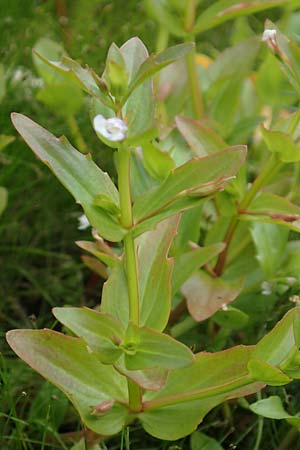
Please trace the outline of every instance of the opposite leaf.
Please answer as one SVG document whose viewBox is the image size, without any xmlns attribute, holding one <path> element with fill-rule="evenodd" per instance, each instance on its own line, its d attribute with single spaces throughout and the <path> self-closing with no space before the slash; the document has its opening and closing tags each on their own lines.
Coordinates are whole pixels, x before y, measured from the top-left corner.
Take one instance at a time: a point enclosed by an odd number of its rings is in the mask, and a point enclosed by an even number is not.
<svg viewBox="0 0 300 450">
<path fill-rule="evenodd" d="M 51 330 L 14 330 L 7 333 L 8 343 L 19 356 L 28 364 L 65 393 L 78 411 L 84 424 L 92 430 L 100 434 L 107 435 L 117 433 L 122 429 L 129 418 L 128 410 L 125 405 L 127 401 L 127 387 L 126 380 L 113 367 L 101 364 L 98 359 L 87 351 L 86 346 L 80 339 L 68 337 Z M 110 404 L 110 409 L 101 413 L 101 407 Z M 94 411 L 98 411 L 98 416 Z"/>
<path fill-rule="evenodd" d="M 199 271 L 190 277 L 184 284 L 181 289 L 186 299 L 188 309 L 191 315 L 195 320 L 200 321 L 204 320 L 212 316 L 216 312 L 224 307 L 235 299 L 241 291 L 244 283 L 243 279 L 229 282 L 216 277 L 212 277 L 203 271 Z"/>
<path fill-rule="evenodd" d="M 62 308 L 54 308 L 53 313 L 56 318 L 79 337 L 81 337 L 86 343 L 89 349 L 105 364 L 110 364 L 119 358 L 122 353 L 122 351 L 119 346 L 124 336 L 124 329 L 121 323 L 114 318 L 106 314 L 87 308 L 64 307 Z"/>
<path fill-rule="evenodd" d="M 73 147 L 71 145 L 65 137 L 59 139 L 30 119 L 20 114 L 12 113 L 12 119 L 14 126 L 34 152 L 46 165 L 48 165 L 57 177 L 73 196 L 77 203 L 81 204 L 92 226 L 94 226 L 104 238 L 114 242 L 121 240 L 125 232 L 118 223 L 116 219 L 103 209 L 94 205 L 94 199 L 100 194 L 104 194 L 114 203 L 118 206 L 119 202 L 118 191 L 106 172 L 104 172 L 93 162 L 89 156 L 84 156 Z"/>
<path fill-rule="evenodd" d="M 235 146 L 202 158 L 192 160 L 172 171 L 165 181 L 159 186 L 140 196 L 136 201 L 134 207 L 134 216 L 136 221 L 140 221 L 144 218 L 154 215 L 164 208 L 169 207 L 171 203 L 189 195 L 204 196 L 222 188 L 238 171 L 246 156 L 246 146 Z"/>
<path fill-rule="evenodd" d="M 160 367 L 168 369 L 174 369 L 184 367 L 191 365 L 194 359 L 194 356 L 190 349 L 183 344 L 169 336 L 158 332 L 149 328 L 145 327 L 138 328 L 131 324 L 130 324 L 126 334 L 122 347 L 125 352 L 125 362 L 127 369 L 133 370 Z M 134 331 L 135 339 L 131 339 L 132 332 Z"/>
</svg>

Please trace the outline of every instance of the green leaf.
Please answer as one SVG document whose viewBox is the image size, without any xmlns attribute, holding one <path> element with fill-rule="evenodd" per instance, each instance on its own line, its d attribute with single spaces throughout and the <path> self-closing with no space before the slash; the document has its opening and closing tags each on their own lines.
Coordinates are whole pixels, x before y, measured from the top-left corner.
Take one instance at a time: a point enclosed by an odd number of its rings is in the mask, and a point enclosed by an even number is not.
<svg viewBox="0 0 300 450">
<path fill-rule="evenodd" d="M 249 38 L 227 48 L 219 54 L 211 65 L 207 69 L 207 73 L 210 84 L 209 87 L 213 84 L 221 80 L 228 80 L 232 77 L 234 77 L 235 81 L 239 81 L 249 75 L 253 69 L 253 65 L 261 45 L 261 40 L 256 36 Z"/>
<path fill-rule="evenodd" d="M 230 305 L 223 309 L 218 311 L 212 316 L 212 320 L 220 326 L 232 330 L 236 330 L 243 329 L 247 324 L 249 320 L 249 316 L 244 312 Z"/>
<path fill-rule="evenodd" d="M 195 25 L 194 32 L 198 33 L 206 31 L 222 23 L 234 18 L 244 15 L 252 14 L 256 12 L 271 8 L 286 3 L 286 0 L 219 0 L 210 5 L 197 19 Z"/>
<path fill-rule="evenodd" d="M 300 207 L 292 203 L 287 199 L 269 192 L 261 192 L 251 203 L 248 209 L 244 211 L 240 211 L 240 220 L 277 224 L 298 232 L 300 231 Z"/>
<path fill-rule="evenodd" d="M 175 165 L 174 161 L 168 153 L 162 151 L 156 146 L 152 143 L 144 143 L 142 146 L 143 158 L 143 162 L 146 169 L 152 177 L 156 179 L 161 181 L 165 179 L 169 174 L 172 169 L 174 169 Z"/>
<path fill-rule="evenodd" d="M 252 224 L 250 231 L 255 245 L 257 258 L 262 269 L 267 279 L 273 277 L 280 266 L 285 252 L 288 239 L 289 231 L 287 228 L 281 227 L 275 224 L 267 223 L 261 223 L 257 222 Z"/>
<path fill-rule="evenodd" d="M 105 88 L 105 83 L 100 78 L 96 76 L 92 69 L 81 67 L 79 63 L 66 56 L 62 56 L 61 61 L 52 61 L 48 59 L 34 50 L 35 57 L 51 68 L 51 72 L 55 71 L 58 74 L 57 79 L 61 82 L 63 81 L 73 83 L 90 95 L 97 98 L 107 106 L 113 109 L 114 107 L 112 100 L 107 95 Z"/>
<path fill-rule="evenodd" d="M 205 195 L 208 191 L 209 193 L 219 189 L 227 183 L 229 179 L 233 177 L 239 169 L 245 158 L 246 150 L 245 146 L 234 146 L 213 154 L 206 157 L 192 160 L 172 171 L 165 181 L 158 187 L 152 189 L 138 198 L 135 203 L 133 208 L 134 212 L 135 221 L 141 221 L 145 218 L 155 214 L 176 200 L 188 195 Z"/>
<path fill-rule="evenodd" d="M 125 355 L 123 354 L 119 360 L 114 364 L 114 366 L 118 372 L 125 376 L 129 379 L 133 381 L 139 386 L 143 389 L 153 391 L 157 391 L 161 389 L 166 383 L 169 372 L 169 370 L 159 367 L 158 369 L 157 367 L 148 369 L 138 370 L 130 370 L 126 368 L 125 363 Z"/>
<path fill-rule="evenodd" d="M 275 326 L 272 331 L 265 336 L 256 346 L 253 356 L 255 358 L 265 362 L 273 366 L 279 366 L 284 362 L 291 351 L 298 348 L 300 344 L 300 308 L 296 307 L 289 311 Z"/>
<path fill-rule="evenodd" d="M 210 437 L 199 431 L 193 433 L 190 438 L 190 446 L 191 450 L 223 450 L 223 447 L 214 439 Z"/>
<path fill-rule="evenodd" d="M 226 148 L 227 146 L 223 140 L 211 129 L 204 125 L 201 121 L 197 121 L 183 116 L 176 116 L 175 121 L 177 127 L 190 147 L 194 155 L 201 157 L 220 151 Z"/>
<path fill-rule="evenodd" d="M 7 189 L 1 186 L 0 187 L 0 217 L 1 215 L 5 209 L 7 204 L 8 197 L 8 193 Z"/>
<path fill-rule="evenodd" d="M 84 254 L 81 258 L 82 262 L 91 270 L 96 274 L 102 279 L 106 280 L 108 277 L 107 271 L 105 265 L 97 259 L 93 257 L 85 255 Z"/>
<path fill-rule="evenodd" d="M 60 84 L 63 80 L 63 77 L 49 64 L 44 60 L 56 61 L 60 60 L 64 56 L 68 56 L 63 46 L 49 38 L 41 38 L 35 43 L 34 47 L 33 58 L 33 62 L 39 75 L 43 78 L 46 83 L 52 85 L 58 83 Z"/>
<path fill-rule="evenodd" d="M 122 324 L 113 317 L 88 308 L 62 307 L 64 308 L 54 308 L 53 311 L 54 316 L 63 324 L 79 337 L 81 337 L 86 343 L 89 349 L 105 364 L 111 364 L 121 356 L 122 352 L 119 346 L 124 336 L 125 331 Z"/>
<path fill-rule="evenodd" d="M 114 43 L 112 43 L 109 49 L 106 60 L 106 64 L 104 72 L 102 78 L 105 80 L 108 87 L 113 96 L 119 99 L 126 91 L 128 83 L 128 75 L 124 58 L 118 46 Z"/>
<path fill-rule="evenodd" d="M 152 17 L 157 21 L 173 35 L 179 37 L 185 37 L 187 33 L 184 28 L 184 23 L 181 16 L 176 11 L 172 10 L 172 6 L 168 0 L 145 0 L 145 5 L 148 13 L 150 17 Z"/>
<path fill-rule="evenodd" d="M 83 96 L 80 90 L 76 86 L 69 83 L 63 83 L 57 84 L 47 85 L 40 90 L 37 95 L 36 98 L 52 110 L 57 115 L 62 117 L 67 118 L 74 115 L 79 111 L 82 106 L 83 102 Z"/>
<path fill-rule="evenodd" d="M 249 361 L 248 368 L 251 375 L 255 380 L 260 381 L 272 386 L 280 386 L 288 383 L 293 380 L 286 375 L 279 369 L 268 364 L 262 361 L 261 361 L 254 358 Z"/>
<path fill-rule="evenodd" d="M 7 146 L 15 140 L 15 137 L 13 136 L 2 134 L 0 134 L 0 151 L 1 151 Z"/>
<path fill-rule="evenodd" d="M 268 45 L 272 50 L 279 61 L 280 66 L 287 79 L 294 89 L 299 97 L 300 93 L 300 66 L 299 62 L 300 58 L 300 50 L 298 44 L 294 41 L 289 39 L 282 33 L 279 30 L 269 19 L 265 23 L 265 29 L 271 29 L 276 30 L 276 36 L 273 42 L 267 42 Z"/>
<path fill-rule="evenodd" d="M 119 258 L 114 254 L 112 250 L 111 250 L 108 254 L 106 245 L 98 241 L 97 242 L 85 241 L 76 241 L 75 243 L 82 249 L 90 253 L 95 256 L 102 262 L 107 265 L 107 266 L 112 267 L 118 262 Z M 102 251 L 105 249 L 107 251 Z"/>
<path fill-rule="evenodd" d="M 290 162 L 295 162 L 300 160 L 300 147 L 296 146 L 292 138 L 286 133 L 278 131 L 274 131 L 268 130 L 261 124 L 261 131 L 265 142 L 269 150 L 277 156 L 283 162 L 289 163 Z"/>
<path fill-rule="evenodd" d="M 151 80 L 147 79 L 131 94 L 122 109 L 124 119 L 128 127 L 127 139 L 132 139 L 145 133 L 154 127 L 154 110 L 155 104 L 152 84 Z M 148 51 L 142 41 L 139 38 L 135 37 L 126 42 L 120 49 L 122 55 L 125 61 L 129 79 L 129 84 L 134 79 L 140 67 L 147 58 L 148 56 Z"/>
<path fill-rule="evenodd" d="M 194 47 L 194 43 L 184 43 L 174 46 L 168 48 L 164 50 L 156 55 L 152 55 L 147 58 L 139 68 L 135 76 L 132 80 L 130 84 L 128 89 L 130 94 L 132 92 L 141 84 L 147 79 L 151 77 L 156 73 L 168 65 L 186 56 Z"/>
<path fill-rule="evenodd" d="M 299 426 L 300 422 L 300 417 L 294 416 L 289 415 L 284 409 L 282 404 L 282 400 L 277 396 L 272 396 L 258 401 L 249 405 L 249 409 L 256 414 L 264 417 L 272 419 L 279 420 L 285 419 L 289 423 L 294 426 Z"/>
<path fill-rule="evenodd" d="M 253 383 L 248 372 L 247 366 L 254 347 L 239 346 L 221 352 L 213 353 L 200 353 L 196 355 L 196 361 L 188 367 L 171 371 L 166 384 L 160 391 L 151 393 L 149 392 L 145 394 L 144 410 L 139 417 L 146 431 L 159 439 L 175 440 L 187 435 L 194 431 L 208 411 L 226 399 L 248 395 L 261 389 L 264 385 L 260 383 Z"/>
<path fill-rule="evenodd" d="M 125 271 L 123 261 L 118 261 L 115 265 L 112 270 L 108 279 L 103 287 L 101 302 L 101 312 L 111 315 L 120 321 L 125 328 L 128 324 L 129 320 L 129 300 L 128 293 L 127 280 Z"/>
<path fill-rule="evenodd" d="M 209 197 L 212 193 L 207 192 L 206 196 L 200 197 L 194 196 L 180 197 L 172 202 L 170 205 L 159 211 L 154 215 L 150 214 L 148 218 L 145 218 L 134 226 L 133 231 L 134 237 L 137 237 L 149 230 L 153 229 L 156 225 L 162 221 L 179 213 L 198 207 L 204 203 Z"/>
<path fill-rule="evenodd" d="M 136 327 L 132 324 L 130 324 L 125 336 L 122 346 L 125 352 L 125 364 L 127 369 L 132 370 L 160 367 L 168 369 L 174 369 L 184 367 L 191 365 L 194 359 L 194 356 L 190 349 L 183 344 L 169 336 L 158 332 L 147 327 Z M 134 334 L 134 338 L 132 338 L 132 334 Z"/>
<path fill-rule="evenodd" d="M 169 250 L 177 229 L 178 223 L 178 217 L 173 217 L 158 224 L 156 229 L 145 233 L 136 240 L 138 263 L 140 298 L 140 324 L 161 331 L 164 329 L 167 324 L 170 312 L 171 304 L 171 277 L 173 265 L 173 261 L 167 258 Z"/>
<path fill-rule="evenodd" d="M 79 339 L 66 336 L 51 330 L 13 330 L 7 333 L 8 343 L 17 354 L 21 358 L 34 369 L 56 386 L 63 391 L 78 411 L 84 424 L 90 429 L 100 434 L 107 435 L 114 434 L 120 431 L 129 419 L 128 409 L 122 405 L 127 402 L 127 386 L 126 379 L 119 374 L 113 367 L 101 364 L 95 355 L 89 354 L 84 343 Z M 112 408 L 105 412 L 95 414 L 94 410 L 109 403 Z"/>
<path fill-rule="evenodd" d="M 197 270 L 221 252 L 224 248 L 224 243 L 218 243 L 203 248 L 199 247 L 191 250 L 182 254 L 175 256 L 174 261 L 174 267 L 172 277 L 172 292 L 174 296 L 184 282 Z"/>
<path fill-rule="evenodd" d="M 64 186 L 68 189 L 75 199 L 77 203 L 81 204 L 90 222 L 99 232 L 106 239 L 115 242 L 121 240 L 125 233 L 115 218 L 114 218 L 104 210 L 93 205 L 96 195 L 103 194 L 108 197 L 117 205 L 119 204 L 118 191 L 106 172 L 104 172 L 91 160 L 90 156 L 85 156 L 72 147 L 65 137 L 59 139 L 43 128 L 28 118 L 20 114 L 12 113 L 12 119 L 14 126 L 34 152 L 45 164 L 49 166 L 54 173 Z"/>
<path fill-rule="evenodd" d="M 189 312 L 194 319 L 198 321 L 202 321 L 210 317 L 223 307 L 223 308 L 237 297 L 241 291 L 244 283 L 243 279 L 232 281 L 227 281 L 216 277 L 212 277 L 203 271 L 198 271 L 185 282 L 181 288 L 181 291 L 186 299 Z"/>
</svg>

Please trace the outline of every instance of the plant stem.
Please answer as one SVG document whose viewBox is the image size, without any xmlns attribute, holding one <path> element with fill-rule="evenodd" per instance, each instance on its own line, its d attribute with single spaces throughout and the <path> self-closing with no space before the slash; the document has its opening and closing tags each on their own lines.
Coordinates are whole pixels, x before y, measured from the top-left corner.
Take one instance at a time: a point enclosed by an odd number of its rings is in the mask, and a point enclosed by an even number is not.
<svg viewBox="0 0 300 450">
<path fill-rule="evenodd" d="M 86 144 L 82 136 L 77 122 L 74 116 L 70 116 L 67 118 L 67 122 L 70 130 L 72 134 L 76 145 L 79 151 L 83 153 L 88 153 L 88 149 Z"/>
<path fill-rule="evenodd" d="M 194 49 L 187 54 L 186 59 L 186 65 L 188 74 L 188 78 L 192 101 L 193 112 L 196 119 L 201 119 L 203 116 L 203 103 L 201 89 L 198 77 L 196 61 L 195 56 L 196 50 Z M 187 42 L 191 41 L 194 42 L 195 38 L 193 32 L 195 19 L 196 9 L 196 0 L 187 0 L 185 20 L 185 29 L 189 35 L 186 40 Z"/>
<path fill-rule="evenodd" d="M 161 23 L 159 26 L 156 43 L 156 53 L 159 53 L 166 49 L 168 44 L 169 37 L 169 33 L 165 26 L 164 27 Z"/>
<path fill-rule="evenodd" d="M 262 438 L 263 432 L 264 418 L 261 416 L 259 416 L 258 419 L 258 423 L 257 434 L 255 444 L 253 450 L 259 450 Z M 261 400 L 261 394 L 259 391 L 257 394 L 257 399 L 260 400 Z"/>
<path fill-rule="evenodd" d="M 243 210 L 247 209 L 263 185 L 267 183 L 274 174 L 279 168 L 281 163 L 272 155 L 266 164 L 264 168 L 257 178 L 256 178 L 248 192 L 246 193 L 239 206 L 239 210 Z M 220 276 L 223 272 L 225 265 L 229 246 L 232 240 L 233 236 L 238 224 L 238 212 L 237 215 L 233 217 L 228 227 L 227 231 L 225 235 L 224 242 L 226 245 L 224 250 L 220 254 L 217 261 L 214 271 L 217 276 Z"/>
<path fill-rule="evenodd" d="M 139 294 L 137 269 L 136 254 L 133 236 L 130 231 L 133 225 L 133 220 L 131 196 L 130 183 L 130 150 L 121 145 L 118 154 L 118 183 L 120 199 L 121 221 L 123 227 L 129 230 L 124 239 L 126 272 L 127 276 L 129 303 L 129 320 L 138 327 L 139 325 Z M 129 406 L 132 411 L 139 411 L 141 408 L 141 392 L 139 386 L 132 381 L 128 379 Z"/>
<path fill-rule="evenodd" d="M 185 24 L 185 30 L 189 33 L 193 33 L 195 19 L 196 9 L 196 0 L 187 0 L 186 5 Z"/>
</svg>

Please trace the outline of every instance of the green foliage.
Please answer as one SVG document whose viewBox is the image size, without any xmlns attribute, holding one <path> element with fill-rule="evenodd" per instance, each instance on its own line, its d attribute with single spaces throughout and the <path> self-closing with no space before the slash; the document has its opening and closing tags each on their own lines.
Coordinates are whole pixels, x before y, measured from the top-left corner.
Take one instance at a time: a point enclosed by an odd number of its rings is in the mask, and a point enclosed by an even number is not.
<svg viewBox="0 0 300 450">
<path fill-rule="evenodd" d="M 73 286 L 80 271 L 76 265 L 68 265 L 73 277 L 69 295 L 59 294 L 59 303 L 52 295 L 52 283 L 36 277 L 21 267 L 20 273 L 42 293 L 58 321 L 46 324 L 51 330 L 14 330 L 7 333 L 8 343 L 18 356 L 55 386 L 42 388 L 31 405 L 37 412 L 52 394 L 58 396 L 61 407 L 47 412 L 47 420 L 41 440 L 43 449 L 50 429 L 61 448 L 66 448 L 57 431 L 65 419 L 72 429 L 78 428 L 74 412 L 56 388 L 63 392 L 78 411 L 85 433 L 71 433 L 75 448 L 106 448 L 101 439 L 122 432 L 121 447 L 130 447 L 128 426 L 135 421 L 150 435 L 161 440 L 177 440 L 191 434 L 190 448 L 217 450 L 228 444 L 218 431 L 213 438 L 196 429 L 212 409 L 225 402 L 259 392 L 268 384 L 271 396 L 250 404 L 241 402 L 250 412 L 273 419 L 283 419 L 291 426 L 299 426 L 298 418 L 290 404 L 285 412 L 278 393 L 284 392 L 281 387 L 300 377 L 299 243 L 296 236 L 299 231 L 299 114 L 294 112 L 299 103 L 299 44 L 278 31 L 280 26 L 290 34 L 292 27 L 283 21 L 278 26 L 268 21 L 263 44 L 256 34 L 261 32 L 261 16 L 238 18 L 277 6 L 293 11 L 293 5 L 283 1 L 246 1 L 188 2 L 158 0 L 144 3 L 149 14 L 160 24 L 156 54 L 150 54 L 141 39 L 134 37 L 119 46 L 119 38 L 111 46 L 99 72 L 68 56 L 77 54 L 71 44 L 73 36 L 66 27 L 64 45 L 48 37 L 36 40 L 33 62 L 44 84 L 38 83 L 32 93 L 32 116 L 48 107 L 51 128 L 60 123 L 54 135 L 27 117 L 15 112 L 12 117 L 14 126 L 39 159 L 47 165 L 84 211 L 92 228 L 93 241 L 76 238 L 78 246 L 93 256 L 82 256 L 82 261 L 103 279 L 101 305 L 96 293 L 88 303 Z M 0 219 L 5 221 L 15 194 L 10 192 L 7 206 L 7 188 L 0 188 L 0 213 L 7 207 Z M 229 40 L 215 44 L 215 27 L 220 26 L 221 33 L 231 28 L 225 22 L 236 18 Z M 0 97 L 5 98 L 8 78 L 0 68 Z M 197 54 L 194 36 L 205 31 L 208 37 L 199 43 L 201 54 Z M 0 149 L 12 142 L 10 135 L 0 135 Z M 64 137 L 56 138 L 67 126 L 74 146 Z M 186 42 L 168 47 L 166 42 L 174 36 Z M 263 440 L 260 418 L 255 447 Z M 20 440 L 25 427 L 24 423 L 15 426 Z M 207 420 L 213 422 L 221 409 L 216 409 Z M 59 264 L 58 245 L 55 249 L 55 267 Z M 224 408 L 226 418 L 232 416 L 227 403 Z M 96 136 L 92 136 L 87 105 Z M 32 424 L 40 419 L 30 410 Z M 89 307 L 78 308 L 79 298 Z M 32 328 L 26 310 L 24 322 Z M 41 202 L 49 211 L 47 196 Z M 112 437 L 113 446 L 118 447 L 118 438 Z M 69 8 L 76 14 L 77 1 Z M 180 441 L 181 449 L 186 447 L 188 441 Z M 41 170 L 29 160 L 37 174 Z M 46 325 L 39 317 L 37 327 Z M 152 445 L 151 436 L 143 446 Z M 286 389 L 294 393 L 292 383 Z M 7 416 L 17 416 L 12 409 Z M 11 320 L 10 327 L 19 325 Z"/>
</svg>

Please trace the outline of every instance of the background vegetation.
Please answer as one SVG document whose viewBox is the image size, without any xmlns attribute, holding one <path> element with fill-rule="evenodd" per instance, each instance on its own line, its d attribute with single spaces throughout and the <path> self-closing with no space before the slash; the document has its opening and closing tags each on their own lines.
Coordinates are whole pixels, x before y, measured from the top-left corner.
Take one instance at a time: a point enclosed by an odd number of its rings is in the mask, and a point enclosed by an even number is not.
<svg viewBox="0 0 300 450">
<path fill-rule="evenodd" d="M 85 267 L 80 258 L 82 252 L 73 244 L 76 240 L 89 238 L 90 230 L 78 231 L 77 220 L 81 213 L 69 195 L 56 181 L 50 171 L 39 163 L 13 129 L 9 116 L 12 111 L 22 112 L 48 128 L 56 135 L 65 134 L 76 147 L 79 131 L 88 149 L 92 149 L 102 168 L 114 175 L 112 153 L 103 148 L 91 128 L 87 101 L 72 120 L 66 123 L 59 111 L 54 112 L 36 98 L 42 85 L 33 63 L 31 50 L 40 38 L 48 37 L 62 44 L 71 57 L 94 68 L 98 73 L 102 72 L 107 49 L 113 40 L 119 45 L 132 36 L 139 36 L 152 52 L 157 48 L 157 24 L 149 17 L 142 1 L 130 0 L 49 0 L 45 1 L 31 0 L 0 0 L 0 62 L 5 74 L 5 88 L 0 96 L 0 132 L 14 137 L 14 141 L 0 153 L 0 185 L 8 189 L 8 202 L 0 223 L 0 305 L 1 339 L 10 328 L 54 328 L 55 324 L 51 311 L 52 307 L 66 304 L 96 306 L 102 281 Z M 2 383 L 0 394 L 1 409 L 0 442 L 3 449 L 52 449 L 70 448 L 72 439 L 81 436 L 83 431 L 75 413 L 63 395 L 14 356 L 2 338 L 0 372 Z M 279 22 L 282 29 L 295 30 L 300 34 L 300 15 L 294 10 L 292 16 L 288 8 L 278 8 L 224 24 L 204 34 L 196 49 L 213 58 L 226 47 L 246 37 L 248 32 L 262 34 L 265 18 Z M 224 448 L 254 448 L 257 432 L 261 432 L 261 420 L 235 403 L 229 409 L 228 405 L 215 409 L 206 419 L 201 429 L 221 442 Z M 161 442 L 145 435 L 141 429 L 133 427 L 122 436 L 101 444 L 105 448 L 158 449 L 190 449 L 189 437 L 175 444 Z M 295 434 L 286 423 L 269 420 L 265 424 L 260 449 L 299 449 L 300 443 L 288 444 Z M 287 388 L 269 388 L 269 394 L 278 393 L 287 401 L 291 414 L 298 412 L 300 399 L 298 384 L 292 384 Z M 207 331 L 200 326 L 192 332 L 201 337 Z M 283 106 L 289 95 L 288 91 L 285 98 L 278 100 L 277 107 Z M 257 337 L 249 335 L 245 338 L 250 342 Z M 188 340 L 193 341 L 195 335 L 189 334 Z M 92 437 L 88 444 L 92 448 Z M 193 450 L 198 450 L 194 442 Z"/>
</svg>

